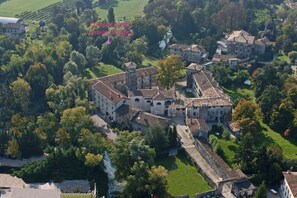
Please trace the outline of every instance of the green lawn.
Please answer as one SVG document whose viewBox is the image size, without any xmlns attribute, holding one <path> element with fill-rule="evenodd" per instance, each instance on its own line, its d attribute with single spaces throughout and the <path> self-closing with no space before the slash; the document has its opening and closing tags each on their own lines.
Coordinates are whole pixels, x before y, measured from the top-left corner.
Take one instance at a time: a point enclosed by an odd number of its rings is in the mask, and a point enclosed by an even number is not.
<svg viewBox="0 0 297 198">
<path fill-rule="evenodd" d="M 259 120 L 262 129 L 268 137 L 267 139 L 270 143 L 279 145 L 283 152 L 283 154 L 286 158 L 291 159 L 293 159 L 297 157 L 297 145 L 296 145 L 292 143 L 288 140 L 286 139 L 280 134 L 274 131 L 267 125 L 261 120 Z"/>
<path fill-rule="evenodd" d="M 128 18 L 133 17 L 140 17 L 144 15 L 143 11 L 144 7 L 148 2 L 148 0 L 110 0 L 109 2 L 103 5 L 96 8 L 96 10 L 99 15 L 99 17 L 103 18 L 107 18 L 107 12 L 110 7 L 113 7 L 116 18 L 120 18 L 124 17 Z"/>
<path fill-rule="evenodd" d="M 205 192 L 211 190 L 211 188 L 201 175 L 198 172 L 195 167 L 191 165 L 190 160 L 185 156 L 188 155 L 184 152 L 180 152 L 176 157 L 172 157 L 164 156 L 157 158 L 156 163 L 165 167 L 169 171 L 168 180 L 169 192 L 172 196 L 183 195 L 187 194 L 192 197 L 197 193 Z"/>
<path fill-rule="evenodd" d="M 91 193 L 81 194 L 69 194 L 66 193 L 62 194 L 61 198 L 92 198 L 92 194 Z"/>
<path fill-rule="evenodd" d="M 158 61 L 159 60 L 153 57 L 147 56 L 142 57 L 144 58 L 142 64 L 141 68 L 142 67 L 156 66 L 156 65 Z"/>
<path fill-rule="evenodd" d="M 88 79 L 92 79 L 93 78 L 105 76 L 113 74 L 118 74 L 116 73 L 124 72 L 122 70 L 118 68 L 113 65 L 108 64 L 100 63 L 100 65 L 95 67 L 86 69 L 85 74 L 85 75 Z"/>
<path fill-rule="evenodd" d="M 276 60 L 285 61 L 288 63 L 291 63 L 290 58 L 281 51 L 280 51 L 278 56 L 277 56 Z"/>
<path fill-rule="evenodd" d="M 234 88 L 223 88 L 224 92 L 228 94 L 231 98 L 231 99 L 235 104 L 239 99 L 244 98 L 246 98 L 244 99 L 255 101 L 254 94 L 252 89 L 248 87 L 240 88 L 236 88 L 236 87 Z"/>
<path fill-rule="evenodd" d="M 234 157 L 236 152 L 237 152 L 238 146 L 239 145 L 235 144 L 233 139 L 227 140 L 223 139 L 219 139 L 219 144 L 221 147 L 224 153 L 224 160 L 230 167 L 235 168 L 235 164 L 233 162 Z"/>
<path fill-rule="evenodd" d="M 272 130 L 269 126 L 264 123 L 263 122 L 261 117 L 260 116 L 257 118 L 260 123 L 262 130 L 267 136 L 263 141 L 266 141 L 267 144 L 275 144 L 279 145 L 282 150 L 285 157 L 290 159 L 295 158 L 297 157 L 297 145 L 284 138 L 283 136 L 276 132 Z M 254 96 L 253 91 L 246 88 L 234 88 L 230 89 L 224 89 L 225 92 L 231 97 L 233 101 L 237 99 L 244 98 L 248 99 L 249 100 L 255 101 L 255 97 Z"/>
<path fill-rule="evenodd" d="M 60 1 L 60 0 L 17 0 L 0 0 L 0 2 L 2 2 L 4 3 L 0 3 L 0 16 L 14 17 L 15 15 L 25 11 L 35 11 L 41 9 L 54 3 L 56 3 Z"/>
</svg>

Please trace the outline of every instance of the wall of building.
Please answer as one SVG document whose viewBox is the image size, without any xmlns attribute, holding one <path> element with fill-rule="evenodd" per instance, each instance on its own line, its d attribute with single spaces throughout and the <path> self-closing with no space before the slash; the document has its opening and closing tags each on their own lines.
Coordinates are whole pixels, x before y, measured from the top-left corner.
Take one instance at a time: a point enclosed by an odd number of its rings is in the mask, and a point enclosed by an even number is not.
<svg viewBox="0 0 297 198">
<path fill-rule="evenodd" d="M 158 100 L 154 100 L 153 102 L 153 106 L 151 106 L 151 113 L 153 114 L 160 115 L 164 115 L 165 111 L 165 101 Z"/>
<path fill-rule="evenodd" d="M 283 182 L 284 183 L 282 183 L 280 188 L 280 192 L 282 196 L 282 198 L 294 198 L 293 193 L 292 193 L 286 180 L 285 178 Z"/>
</svg>

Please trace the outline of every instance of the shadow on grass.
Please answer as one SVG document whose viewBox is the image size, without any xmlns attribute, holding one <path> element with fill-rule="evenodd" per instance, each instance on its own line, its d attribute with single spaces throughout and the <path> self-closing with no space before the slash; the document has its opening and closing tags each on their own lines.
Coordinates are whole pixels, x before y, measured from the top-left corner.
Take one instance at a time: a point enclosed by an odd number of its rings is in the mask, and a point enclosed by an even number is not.
<svg viewBox="0 0 297 198">
<path fill-rule="evenodd" d="M 9 0 L 0 0 L 0 4 L 4 3 L 5 2 Z"/>
<path fill-rule="evenodd" d="M 118 5 L 119 1 L 117 0 L 109 0 L 109 1 L 98 6 L 100 9 L 107 10 L 112 7 L 115 8 L 113 7 L 118 7 Z"/>
<path fill-rule="evenodd" d="M 157 165 L 160 165 L 164 167 L 169 171 L 177 169 L 176 158 L 172 156 L 162 155 L 161 155 L 157 157 L 156 160 L 155 159 Z"/>
<path fill-rule="evenodd" d="M 229 150 L 235 152 L 235 154 L 238 150 L 238 147 L 237 147 L 233 145 L 229 145 L 228 148 Z"/>
</svg>

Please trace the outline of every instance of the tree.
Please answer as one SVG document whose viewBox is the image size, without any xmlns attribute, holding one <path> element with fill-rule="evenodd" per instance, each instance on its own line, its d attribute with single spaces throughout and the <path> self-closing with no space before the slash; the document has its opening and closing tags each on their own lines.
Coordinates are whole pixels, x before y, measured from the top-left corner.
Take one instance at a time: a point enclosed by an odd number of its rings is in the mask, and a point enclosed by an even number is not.
<svg viewBox="0 0 297 198">
<path fill-rule="evenodd" d="M 161 85 L 167 89 L 170 89 L 179 78 L 184 67 L 184 63 L 181 61 L 180 56 L 176 55 L 172 55 L 158 61 L 157 66 L 158 73 L 157 78 Z"/>
<path fill-rule="evenodd" d="M 79 24 L 78 20 L 72 17 L 73 18 L 67 18 L 65 21 L 65 27 L 67 31 L 71 34 L 76 34 L 76 33 L 79 29 Z"/>
<path fill-rule="evenodd" d="M 165 168 L 161 166 L 149 168 L 147 164 L 142 161 L 139 162 L 135 162 L 131 169 L 131 173 L 132 174 L 127 177 L 127 183 L 126 185 L 123 193 L 125 197 L 132 198 L 136 198 L 151 197 L 151 195 L 156 195 L 159 197 L 165 197 L 167 188 L 167 172 Z"/>
<path fill-rule="evenodd" d="M 148 129 L 148 130 L 145 135 L 145 139 L 149 146 L 153 148 L 155 148 L 156 152 L 158 152 L 162 151 L 168 147 L 168 137 L 167 137 L 164 129 L 162 129 L 162 127 L 158 125 L 151 125 Z"/>
<path fill-rule="evenodd" d="M 177 130 L 175 125 L 171 126 L 170 126 L 167 131 L 168 140 L 170 148 L 171 147 L 176 147 L 177 145 Z"/>
<path fill-rule="evenodd" d="M 91 45 L 86 48 L 86 58 L 88 61 L 89 67 L 92 67 L 98 65 L 99 61 L 100 63 L 101 57 L 101 53 L 99 48 L 95 46 Z"/>
<path fill-rule="evenodd" d="M 115 23 L 115 17 L 114 10 L 112 7 L 108 9 L 108 15 L 107 16 L 109 23 Z"/>
<path fill-rule="evenodd" d="M 295 62 L 295 61 L 297 58 L 297 51 L 292 51 L 288 53 L 289 59 L 290 57 L 291 62 Z"/>
<path fill-rule="evenodd" d="M 93 125 L 93 123 L 90 117 L 87 113 L 85 108 L 83 107 L 75 107 L 73 108 L 67 109 L 63 111 L 63 114 L 62 114 L 60 123 L 63 128 L 70 133 L 71 141 L 73 143 L 76 143 L 78 140 L 79 135 L 82 129 L 92 129 Z"/>
<path fill-rule="evenodd" d="M 177 21 L 174 25 L 172 31 L 173 31 L 173 35 L 179 40 L 189 37 L 190 34 L 195 32 L 195 26 L 193 18 L 187 9 L 183 9 L 178 17 Z"/>
<path fill-rule="evenodd" d="M 253 172 L 255 155 L 254 143 L 254 139 L 253 138 L 250 134 L 246 134 L 242 139 L 239 145 L 238 151 L 235 155 L 234 161 L 238 164 L 239 164 L 243 171 L 249 172 Z"/>
<path fill-rule="evenodd" d="M 23 79 L 19 78 L 11 84 L 11 87 L 13 94 L 15 102 L 20 106 L 22 111 L 24 112 L 28 112 L 28 108 L 30 104 L 30 98 L 31 88 L 28 82 L 27 82 Z"/>
<path fill-rule="evenodd" d="M 264 180 L 258 188 L 255 195 L 255 198 L 267 198 L 266 187 Z"/>
<path fill-rule="evenodd" d="M 147 144 L 146 146 L 144 139 L 142 137 L 141 133 L 137 132 L 132 132 L 132 133 L 125 131 L 126 132 L 121 132 L 116 141 L 113 148 L 111 155 L 113 162 L 117 169 L 116 170 L 116 178 L 121 179 L 126 179 L 131 173 L 131 168 L 134 164 L 136 162 L 144 161 L 148 166 L 152 166 L 154 162 L 155 153 L 154 149 L 150 148 Z"/>
<path fill-rule="evenodd" d="M 6 149 L 6 154 L 13 158 L 21 158 L 21 153 L 19 149 L 19 145 L 15 139 L 8 141 L 7 150 Z"/>
<path fill-rule="evenodd" d="M 87 155 L 85 157 L 85 165 L 90 167 L 94 167 L 96 166 L 102 161 L 103 157 L 102 155 L 98 154 L 96 155 L 91 153 L 87 153 Z"/>
<path fill-rule="evenodd" d="M 66 147 L 70 146 L 71 142 L 71 138 L 69 132 L 68 132 L 64 129 L 63 128 L 59 128 L 57 131 L 56 135 L 55 142 L 59 145 L 66 148 Z"/>
<path fill-rule="evenodd" d="M 266 33 L 268 25 L 269 25 L 269 22 L 270 24 L 272 20 L 270 15 L 269 10 L 265 9 L 261 9 L 263 10 L 256 10 L 255 13 L 255 24 L 260 25 L 264 24 L 265 25 L 264 32 L 265 33 Z"/>
<path fill-rule="evenodd" d="M 48 72 L 44 64 L 43 64 L 39 62 L 39 63 L 30 66 L 26 74 L 26 75 L 25 79 L 29 82 L 33 92 L 34 96 L 35 99 L 40 98 L 45 95 L 45 91 L 49 84 L 49 77 Z"/>
<path fill-rule="evenodd" d="M 244 99 L 240 99 L 232 114 L 232 120 L 234 121 L 238 121 L 247 118 L 254 119 L 257 115 L 257 107 L 255 103 L 250 101 L 248 101 Z"/>
<path fill-rule="evenodd" d="M 87 63 L 86 59 L 85 59 L 84 55 L 74 50 L 74 51 L 71 52 L 69 61 L 73 61 L 77 66 L 78 70 L 80 73 L 81 75 L 83 70 L 84 70 Z"/>
</svg>

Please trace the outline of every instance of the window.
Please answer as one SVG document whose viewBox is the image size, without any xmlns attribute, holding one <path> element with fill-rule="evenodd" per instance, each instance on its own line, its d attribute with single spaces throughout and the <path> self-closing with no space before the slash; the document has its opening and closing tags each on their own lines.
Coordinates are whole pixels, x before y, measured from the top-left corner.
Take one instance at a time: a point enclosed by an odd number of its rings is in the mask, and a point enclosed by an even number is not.
<svg viewBox="0 0 297 198">
<path fill-rule="evenodd" d="M 157 105 L 161 105 L 161 102 L 158 102 Z"/>
<path fill-rule="evenodd" d="M 136 97 L 135 102 L 139 102 L 139 98 L 137 98 Z"/>
<path fill-rule="evenodd" d="M 148 103 L 151 103 L 151 101 L 149 100 L 145 101 Z"/>
</svg>

